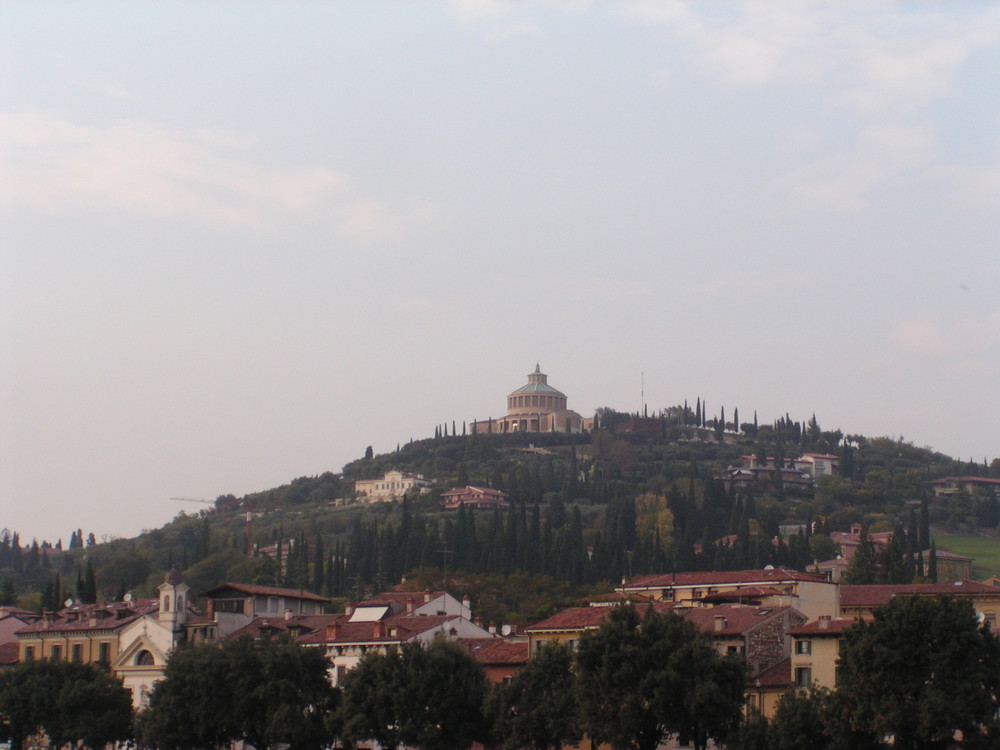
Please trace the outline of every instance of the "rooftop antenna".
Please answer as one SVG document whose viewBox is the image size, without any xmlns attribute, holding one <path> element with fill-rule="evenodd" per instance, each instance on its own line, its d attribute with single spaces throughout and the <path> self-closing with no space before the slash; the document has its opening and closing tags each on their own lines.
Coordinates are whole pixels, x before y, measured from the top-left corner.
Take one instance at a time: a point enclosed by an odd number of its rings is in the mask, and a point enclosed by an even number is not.
<svg viewBox="0 0 1000 750">
<path fill-rule="evenodd" d="M 644 395 L 644 371 L 641 371 L 641 410 L 644 417 L 645 415 L 645 409 L 646 405 Z"/>
</svg>

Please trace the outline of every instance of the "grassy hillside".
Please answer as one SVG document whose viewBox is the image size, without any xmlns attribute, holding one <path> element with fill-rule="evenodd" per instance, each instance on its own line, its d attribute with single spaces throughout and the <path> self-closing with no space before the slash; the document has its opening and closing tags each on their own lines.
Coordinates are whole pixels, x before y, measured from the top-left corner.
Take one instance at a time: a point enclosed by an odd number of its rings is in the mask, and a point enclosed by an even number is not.
<svg viewBox="0 0 1000 750">
<path fill-rule="evenodd" d="M 1000 577 L 1000 540 L 995 531 L 983 531 L 973 534 L 939 533 L 935 530 L 934 535 L 938 548 L 974 558 L 973 571 L 973 576 L 978 579 L 983 579 L 995 575 Z"/>
</svg>

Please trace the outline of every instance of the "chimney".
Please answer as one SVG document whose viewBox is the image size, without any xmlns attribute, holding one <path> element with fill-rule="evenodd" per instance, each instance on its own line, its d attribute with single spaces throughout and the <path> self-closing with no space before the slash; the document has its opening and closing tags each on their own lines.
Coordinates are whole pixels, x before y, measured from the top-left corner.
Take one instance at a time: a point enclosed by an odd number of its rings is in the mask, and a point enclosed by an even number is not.
<svg viewBox="0 0 1000 750">
<path fill-rule="evenodd" d="M 473 623 L 477 626 L 481 628 L 483 627 L 484 622 L 482 618 L 477 616 L 473 619 Z"/>
<path fill-rule="evenodd" d="M 290 609 L 285 609 L 284 612 L 284 619 L 285 621 L 289 621 L 291 619 L 292 615 L 292 610 Z"/>
<path fill-rule="evenodd" d="M 462 607 L 466 610 L 471 611 L 471 601 L 468 596 L 464 596 L 462 600 Z"/>
<path fill-rule="evenodd" d="M 493 635 L 496 635 L 497 631 L 497 628 L 495 623 L 494 622 L 490 622 L 488 628 L 488 632 Z"/>
<path fill-rule="evenodd" d="M 715 615 L 714 618 L 714 629 L 716 632 L 723 631 L 727 626 L 727 618 L 723 615 Z"/>
<path fill-rule="evenodd" d="M 90 614 L 88 623 L 89 627 L 93 628 L 97 626 L 98 619 L 95 611 L 92 611 Z"/>
<path fill-rule="evenodd" d="M 821 615 L 819 618 L 818 627 L 822 630 L 829 630 L 831 626 L 831 615 Z"/>
<path fill-rule="evenodd" d="M 378 620 L 373 623 L 373 638 L 383 638 L 385 634 L 384 622 L 382 620 Z"/>
<path fill-rule="evenodd" d="M 333 622 L 327 625 L 326 632 L 326 641 L 334 641 L 338 639 L 339 635 L 339 620 L 334 620 Z"/>
<path fill-rule="evenodd" d="M 406 614 L 412 614 L 414 607 L 414 603 L 412 599 L 408 598 L 406 601 Z"/>
<path fill-rule="evenodd" d="M 426 589 L 424 593 L 424 603 L 428 603 L 431 601 L 432 597 L 432 592 L 430 589 Z"/>
</svg>

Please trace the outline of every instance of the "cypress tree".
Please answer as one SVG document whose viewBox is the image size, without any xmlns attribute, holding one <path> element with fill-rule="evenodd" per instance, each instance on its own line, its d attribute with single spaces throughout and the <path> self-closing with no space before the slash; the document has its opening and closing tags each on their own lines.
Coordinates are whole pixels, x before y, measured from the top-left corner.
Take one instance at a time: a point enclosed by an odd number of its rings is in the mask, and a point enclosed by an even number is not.
<svg viewBox="0 0 1000 750">
<path fill-rule="evenodd" d="M 919 545 L 921 550 L 929 549 L 931 543 L 930 534 L 930 528 L 928 504 L 926 496 L 921 498 L 919 520 Z"/>
<path fill-rule="evenodd" d="M 938 581 L 937 558 L 936 545 L 933 539 L 931 542 L 927 575 L 931 580 L 932 582 L 937 583 Z"/>
</svg>

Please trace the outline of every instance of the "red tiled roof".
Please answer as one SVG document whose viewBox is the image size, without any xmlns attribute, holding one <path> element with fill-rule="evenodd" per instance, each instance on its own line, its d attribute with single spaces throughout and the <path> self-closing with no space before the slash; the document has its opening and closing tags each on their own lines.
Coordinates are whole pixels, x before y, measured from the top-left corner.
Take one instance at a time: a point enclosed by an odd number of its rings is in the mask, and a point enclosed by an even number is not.
<svg viewBox="0 0 1000 750">
<path fill-rule="evenodd" d="M 9 666 L 17 663 L 19 656 L 19 648 L 16 640 L 0 644 L 0 666 Z"/>
<path fill-rule="evenodd" d="M 959 579 L 955 581 L 938 583 L 897 585 L 841 585 L 840 590 L 841 607 L 868 607 L 886 604 L 895 596 L 906 595 L 966 595 L 987 594 L 996 595 L 1000 594 L 997 588 L 968 579 Z"/>
<path fill-rule="evenodd" d="M 840 618 L 836 619 L 830 619 L 824 628 L 821 620 L 814 620 L 790 631 L 789 634 L 793 636 L 803 635 L 832 636 L 839 636 L 846 630 L 859 622 L 857 619 Z"/>
<path fill-rule="evenodd" d="M 382 606 L 392 604 L 404 606 L 411 604 L 416 607 L 443 596 L 445 592 L 435 591 L 428 592 L 422 591 L 387 591 L 370 598 L 353 604 L 353 608 L 373 606 Z"/>
<path fill-rule="evenodd" d="M 254 595 L 279 596 L 319 602 L 329 602 L 329 599 L 302 589 L 294 589 L 248 584 L 226 582 L 210 589 L 200 595 L 211 598 L 228 589 L 236 591 L 243 594 Z"/>
<path fill-rule="evenodd" d="M 513 641 L 500 638 L 480 638 L 476 639 L 458 639 L 459 643 L 468 649 L 471 655 L 484 665 L 511 665 L 526 664 L 529 659 L 529 644 L 527 640 L 519 640 Z"/>
<path fill-rule="evenodd" d="M 618 589 L 645 588 L 667 588 L 673 586 L 702 586 L 747 583 L 760 583 L 764 584 L 776 582 L 795 581 L 828 582 L 823 574 L 809 573 L 777 568 L 770 570 L 720 571 L 706 572 L 690 572 L 671 574 L 654 574 L 635 579 L 623 585 Z"/>
<path fill-rule="evenodd" d="M 708 608 L 696 607 L 691 608 L 681 607 L 673 609 L 679 614 L 705 631 L 711 634 L 724 635 L 739 635 L 749 630 L 762 622 L 768 621 L 777 616 L 782 616 L 791 607 L 762 607 L 734 604 Z M 725 625 L 720 629 L 716 629 L 716 617 L 725 617 Z"/>
<path fill-rule="evenodd" d="M 282 616 L 272 617 L 260 617 L 256 618 L 245 626 L 230 634 L 229 639 L 237 639 L 243 636 L 257 637 L 265 630 L 270 629 L 282 632 L 298 633 L 300 640 L 304 640 L 306 636 L 323 631 L 329 621 L 333 618 L 343 617 L 343 615 L 293 615 L 286 619 Z"/>
<path fill-rule="evenodd" d="M 121 602 L 77 605 L 61 610 L 53 615 L 53 619 L 49 623 L 43 618 L 17 631 L 16 635 L 50 632 L 79 632 L 99 630 L 118 629 L 146 614 L 151 614 L 159 611 L 159 599 L 137 599 L 128 604 Z M 95 624 L 90 624 L 93 617 Z"/>
<path fill-rule="evenodd" d="M 614 608 L 610 606 L 600 606 L 598 607 L 575 607 L 564 610 L 526 628 L 526 632 L 534 632 L 550 630 L 577 630 L 591 628 L 598 628 L 610 615 Z"/>
<path fill-rule="evenodd" d="M 375 621 L 348 622 L 343 615 L 334 616 L 328 624 L 332 624 L 338 618 L 345 618 L 337 621 L 337 634 L 335 638 L 328 638 L 325 628 L 313 637 L 301 639 L 302 642 L 317 643 L 370 643 L 377 642 L 396 643 L 406 641 L 422 633 L 436 629 L 453 620 L 458 619 L 458 615 L 453 614 L 444 616 L 428 616 L 412 615 L 392 617 L 385 620 Z"/>
<path fill-rule="evenodd" d="M 753 679 L 751 684 L 756 687 L 759 683 L 759 687 L 785 687 L 790 686 L 792 681 L 791 662 L 791 656 L 786 658 L 760 673 Z"/>
<path fill-rule="evenodd" d="M 930 481 L 928 483 L 933 485 L 938 484 L 946 484 L 952 482 L 974 483 L 993 484 L 1000 485 L 1000 479 L 974 476 L 952 476 Z"/>
</svg>

